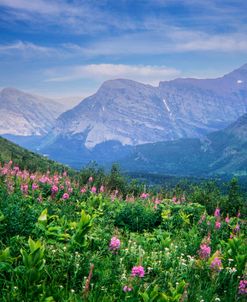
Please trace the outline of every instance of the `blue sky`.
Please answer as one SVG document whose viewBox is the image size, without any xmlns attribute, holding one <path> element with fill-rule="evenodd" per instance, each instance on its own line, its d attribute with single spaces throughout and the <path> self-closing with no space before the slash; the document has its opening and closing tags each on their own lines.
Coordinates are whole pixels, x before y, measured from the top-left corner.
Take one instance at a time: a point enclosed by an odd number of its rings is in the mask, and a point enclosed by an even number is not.
<svg viewBox="0 0 247 302">
<path fill-rule="evenodd" d="M 95 92 L 104 80 L 116 78 L 128 78 L 150 84 L 157 85 L 160 80 L 167 80 L 179 77 L 198 77 L 203 78 L 220 76 L 247 63 L 247 0 L 104 0 L 0 0 L 0 29 L 1 33 L 0 48 L 0 87 L 14 87 L 31 92 L 52 97 L 85 96 Z"/>
</svg>

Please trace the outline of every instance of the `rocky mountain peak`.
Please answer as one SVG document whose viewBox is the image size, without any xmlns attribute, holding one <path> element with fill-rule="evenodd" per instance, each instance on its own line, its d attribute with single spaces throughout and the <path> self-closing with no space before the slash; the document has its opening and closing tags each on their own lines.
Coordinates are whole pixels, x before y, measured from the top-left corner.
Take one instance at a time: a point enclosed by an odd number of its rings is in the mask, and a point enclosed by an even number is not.
<svg viewBox="0 0 247 302">
<path fill-rule="evenodd" d="M 61 105 L 49 99 L 29 94 L 14 88 L 4 88 L 0 93 L 0 114 L 1 118 L 0 123 L 0 134 L 25 135 L 23 136 L 38 135 L 43 135 L 47 133 L 52 127 L 57 117 L 61 112 L 63 110 Z"/>
</svg>

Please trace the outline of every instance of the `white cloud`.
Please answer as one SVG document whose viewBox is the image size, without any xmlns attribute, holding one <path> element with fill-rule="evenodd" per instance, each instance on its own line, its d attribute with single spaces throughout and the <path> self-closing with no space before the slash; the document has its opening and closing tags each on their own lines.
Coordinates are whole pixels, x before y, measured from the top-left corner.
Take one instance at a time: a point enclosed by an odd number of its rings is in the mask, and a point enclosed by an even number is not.
<svg viewBox="0 0 247 302">
<path fill-rule="evenodd" d="M 0 47 L 0 53 L 10 54 L 13 52 L 21 52 L 21 53 L 26 55 L 27 54 L 35 55 L 39 53 L 40 54 L 44 55 L 48 55 L 57 54 L 58 51 L 54 48 L 37 45 L 33 43 L 20 41 L 19 41 L 8 44 L 1 44 Z"/>
<path fill-rule="evenodd" d="M 58 15 L 62 13 L 68 13 L 75 14 L 79 11 L 75 9 L 77 8 L 70 5 L 69 5 L 64 1 L 53 1 L 37 0 L 33 1 L 27 0 L 0 0 L 0 5 L 5 6 L 5 7 L 17 10 L 21 10 L 34 13 L 41 14 L 45 14 L 52 15 L 56 14 Z"/>
<path fill-rule="evenodd" d="M 96 81 L 103 81 L 111 79 L 122 78 L 126 78 L 154 85 L 158 84 L 160 80 L 172 79 L 176 77 L 181 73 L 176 69 L 163 66 L 139 65 L 110 64 L 91 64 L 89 65 L 83 65 L 75 66 L 68 68 L 52 69 L 47 71 L 49 78 L 45 81 L 52 82 L 57 82 L 70 81 L 78 79 L 84 79 Z"/>
<path fill-rule="evenodd" d="M 101 8 L 101 5 L 97 5 L 90 0 L 68 2 L 65 0 L 33 0 L 35 1 L 27 0 L 0 0 L 0 7 L 2 6 L 5 10 L 1 17 L 7 23 L 12 23 L 15 21 L 25 21 L 31 23 L 33 29 L 37 28 L 40 30 L 42 26 L 46 30 L 51 26 L 55 25 L 56 29 L 52 26 L 51 31 L 57 31 L 62 30 L 66 32 L 71 32 L 74 34 L 79 34 L 83 33 L 88 35 L 93 33 L 106 32 L 111 28 L 124 29 L 131 29 L 135 28 L 135 21 L 123 18 L 121 20 L 110 12 Z"/>
<path fill-rule="evenodd" d="M 136 33 L 125 35 L 120 35 L 117 37 L 101 40 L 84 47 L 74 44 L 64 44 L 64 48 L 69 51 L 84 55 L 89 57 L 121 55 L 123 56 L 136 55 L 160 55 L 168 53 L 191 52 L 198 52 L 211 51 L 227 53 L 227 52 L 240 53 L 245 53 L 247 50 L 247 34 L 234 33 L 230 34 L 208 34 L 204 32 L 198 31 L 187 30 L 176 27 L 170 27 L 168 26 L 158 31 L 149 31 L 142 33 Z"/>
</svg>

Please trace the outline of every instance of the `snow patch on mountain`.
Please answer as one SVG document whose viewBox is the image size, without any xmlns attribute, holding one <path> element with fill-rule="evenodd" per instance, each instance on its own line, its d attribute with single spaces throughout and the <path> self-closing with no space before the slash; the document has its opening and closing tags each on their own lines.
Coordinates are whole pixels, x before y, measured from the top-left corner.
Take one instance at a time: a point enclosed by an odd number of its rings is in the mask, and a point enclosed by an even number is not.
<svg viewBox="0 0 247 302">
<path fill-rule="evenodd" d="M 168 111 L 168 112 L 172 112 L 171 111 L 168 105 L 167 104 L 166 100 L 164 98 L 163 101 L 166 108 Z"/>
</svg>

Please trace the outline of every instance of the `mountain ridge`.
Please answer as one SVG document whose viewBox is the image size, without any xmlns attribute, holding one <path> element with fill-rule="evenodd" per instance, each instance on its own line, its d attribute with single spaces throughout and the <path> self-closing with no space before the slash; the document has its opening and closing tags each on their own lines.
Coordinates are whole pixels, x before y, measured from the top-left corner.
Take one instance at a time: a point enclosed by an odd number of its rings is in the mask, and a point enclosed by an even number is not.
<svg viewBox="0 0 247 302">
<path fill-rule="evenodd" d="M 15 88 L 7 87 L 9 88 L 3 88 L 0 92 L 0 113 L 1 117 L 0 126 L 0 135 L 7 134 L 22 136 L 35 135 L 41 136 L 49 132 L 59 114 L 63 111 L 63 106 L 50 99 L 37 96 L 22 91 Z"/>
<path fill-rule="evenodd" d="M 127 171 L 134 172 L 148 172 L 172 175 L 187 176 L 204 176 L 228 174 L 243 175 L 247 175 L 247 113 L 225 129 L 211 133 L 201 140 L 197 138 L 183 139 L 175 141 L 161 142 L 150 144 L 136 146 L 132 154 L 120 161 L 120 165 Z"/>
<path fill-rule="evenodd" d="M 216 131 L 224 128 L 243 114 L 247 112 L 247 77 L 246 64 L 224 76 L 214 79 L 178 79 L 162 82 L 157 87 L 126 79 L 109 80 L 103 83 L 95 94 L 86 98 L 74 108 L 60 115 L 48 137 L 53 137 L 53 141 L 75 138 L 81 137 L 80 144 L 91 150 L 97 145 L 109 141 L 118 141 L 123 145 L 133 146 L 147 143 L 193 137 L 201 138 L 210 132 Z M 47 146 L 43 145 L 44 151 Z"/>
</svg>

